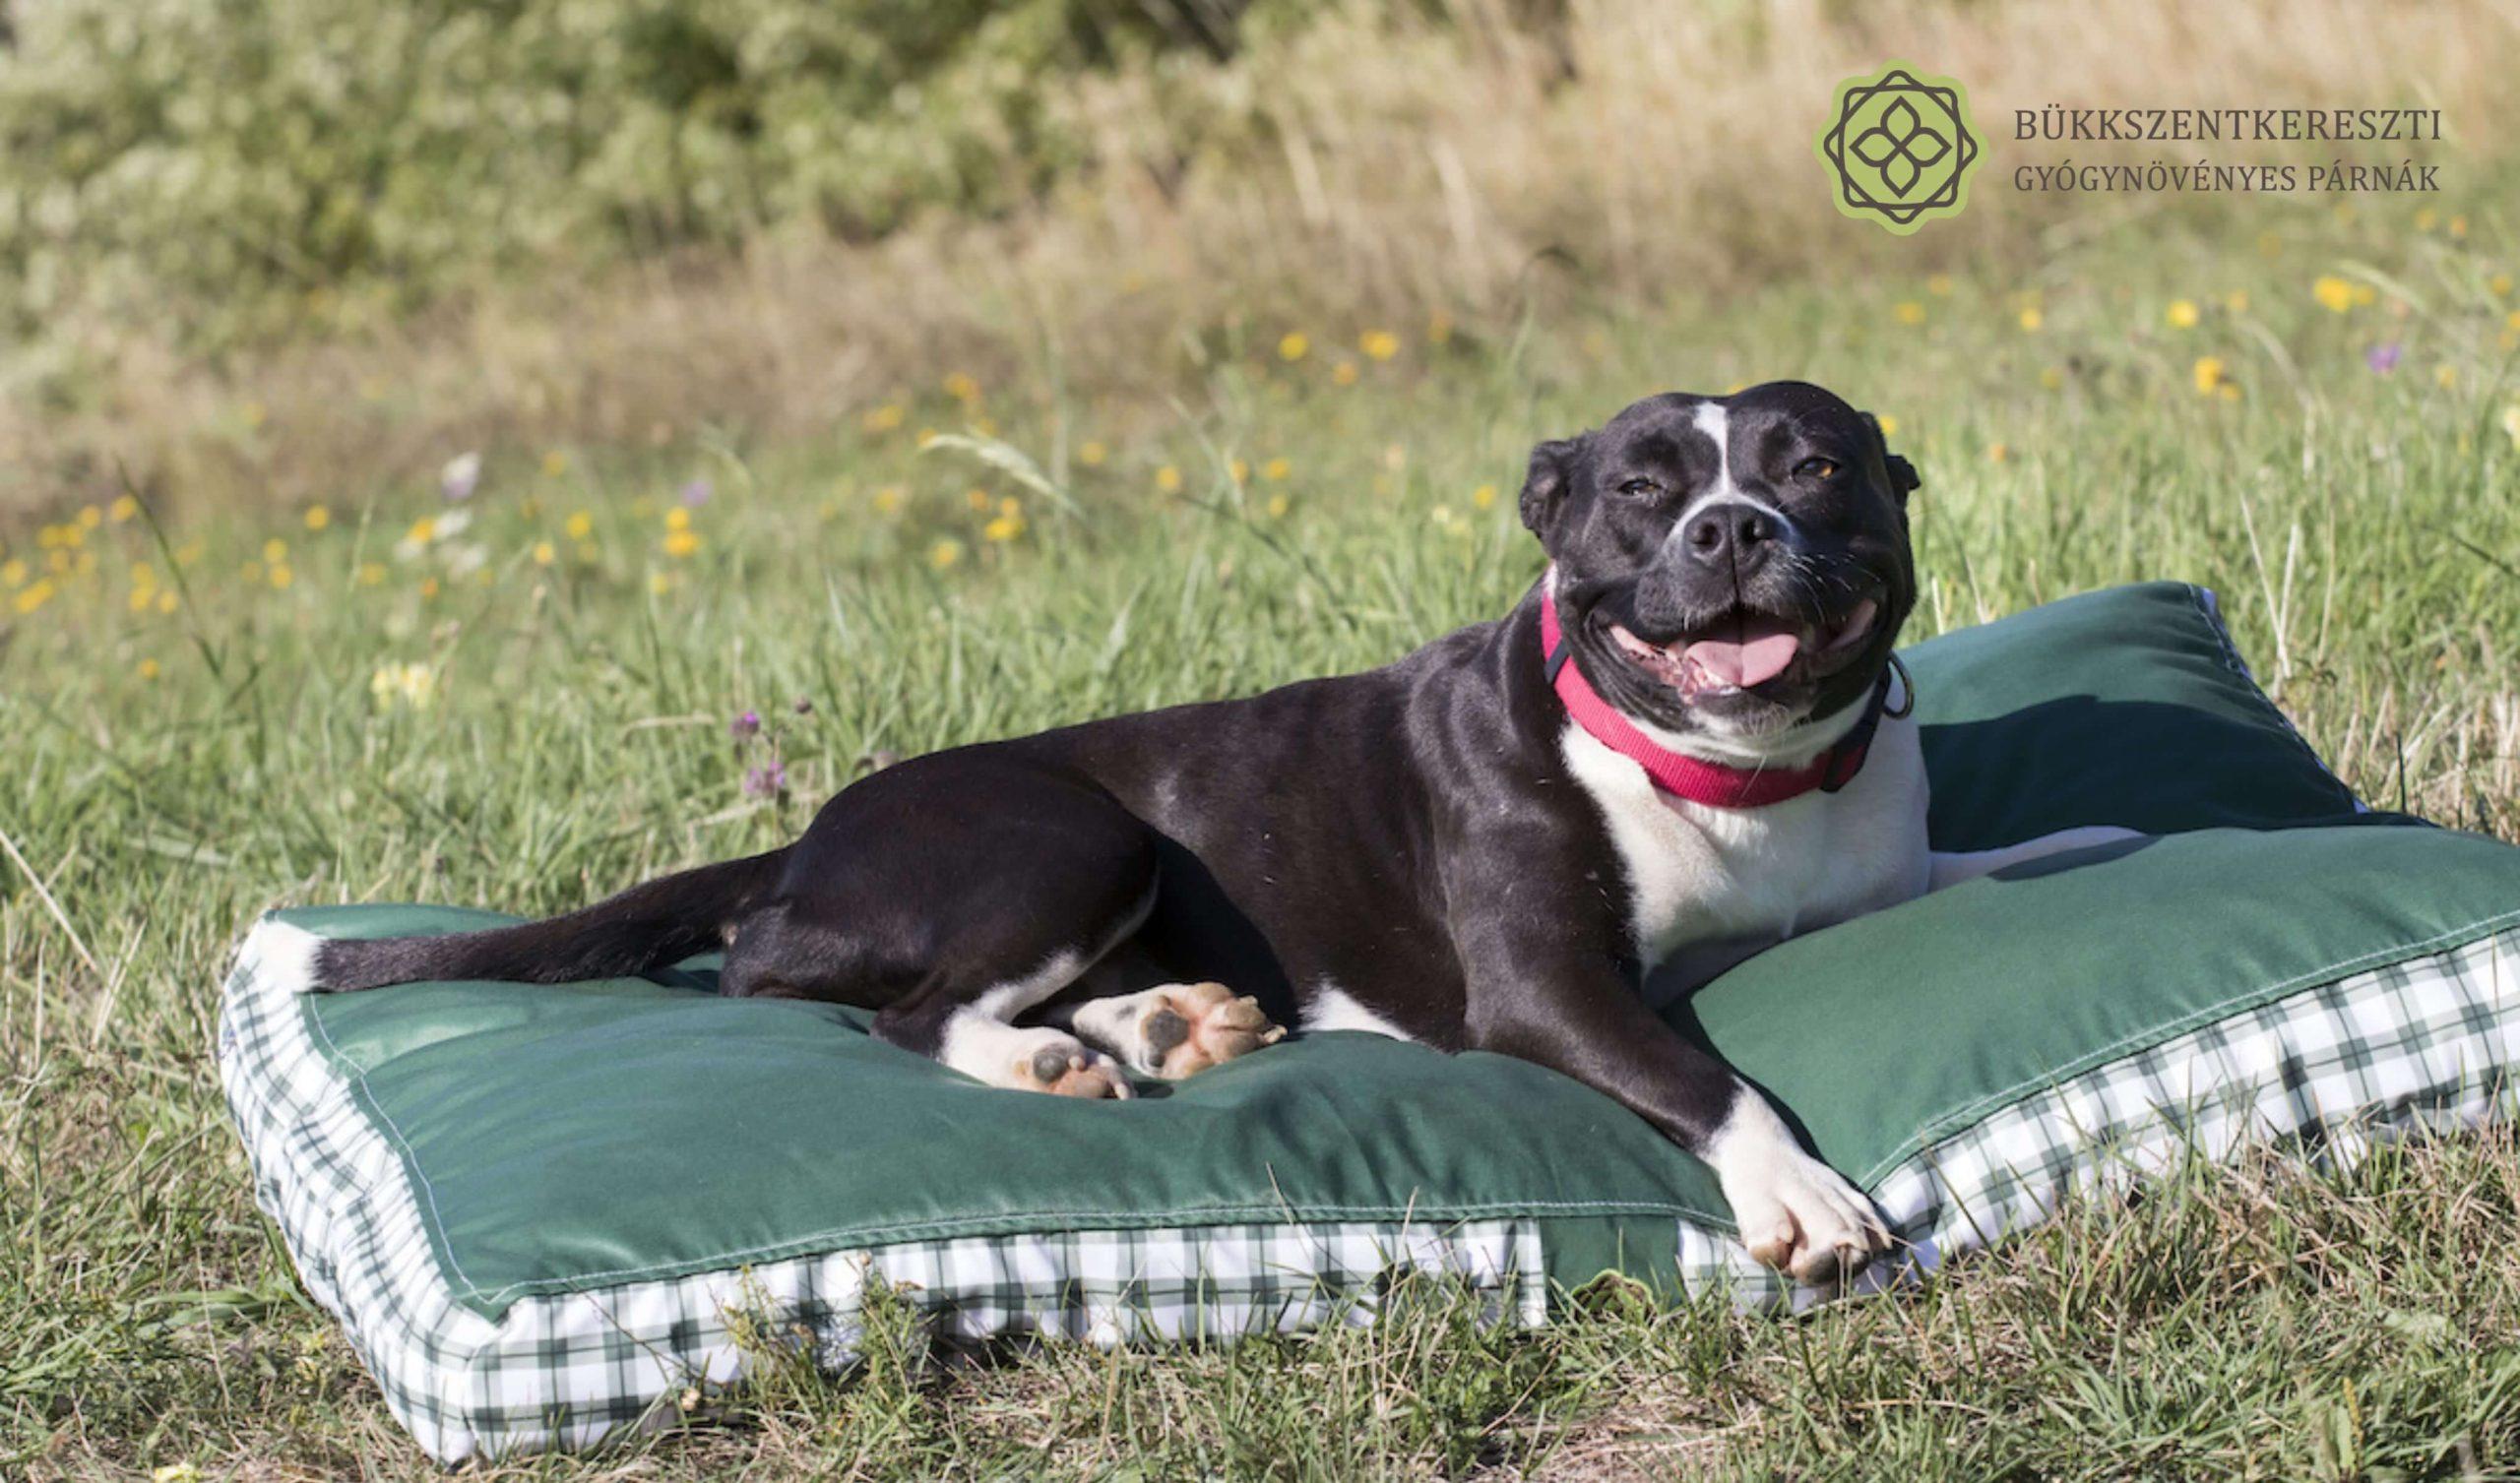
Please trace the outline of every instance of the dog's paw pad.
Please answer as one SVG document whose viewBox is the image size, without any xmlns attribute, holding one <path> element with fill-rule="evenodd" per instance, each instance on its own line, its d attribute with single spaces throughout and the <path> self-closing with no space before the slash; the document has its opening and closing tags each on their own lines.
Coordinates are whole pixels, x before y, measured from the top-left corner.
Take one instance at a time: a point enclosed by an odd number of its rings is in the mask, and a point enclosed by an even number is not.
<svg viewBox="0 0 2520 1483">
<path fill-rule="evenodd" d="M 1147 1051 L 1147 1062 L 1160 1077 L 1177 1080 L 1240 1057 L 1285 1038 L 1287 1030 L 1270 1020 L 1251 996 L 1237 996 L 1220 982 L 1171 985 L 1156 993 L 1139 1022 L 1139 1033 Z"/>
<path fill-rule="evenodd" d="M 1047 1040 L 1013 1063 L 1009 1084 L 1018 1089 L 1088 1099 L 1126 1099 L 1134 1094 L 1118 1065 L 1066 1036 L 1053 1040 Z"/>
</svg>

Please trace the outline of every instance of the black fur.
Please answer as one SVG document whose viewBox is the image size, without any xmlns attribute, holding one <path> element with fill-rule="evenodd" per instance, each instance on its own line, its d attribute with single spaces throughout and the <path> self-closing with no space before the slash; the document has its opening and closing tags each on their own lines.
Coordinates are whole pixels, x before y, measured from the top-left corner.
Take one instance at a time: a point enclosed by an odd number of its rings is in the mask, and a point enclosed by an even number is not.
<svg viewBox="0 0 2520 1483">
<path fill-rule="evenodd" d="M 1332 984 L 1423 1043 L 1513 1053 L 1602 1087 L 1685 1144 L 1699 1146 L 1731 1107 L 1734 1078 L 1646 1009 L 1622 865 L 1596 806 L 1569 773 L 1560 749 L 1566 714 L 1543 673 L 1537 587 L 1504 618 L 1456 631 L 1387 667 L 1235 700 L 1129 715 L 920 757 L 863 778 L 831 800 L 789 849 L 657 881 L 568 917 L 474 936 L 331 946 L 319 963 L 324 986 L 348 990 L 410 979 L 500 977 L 549 981 L 642 971 L 727 942 L 725 993 L 822 998 L 876 1008 L 878 1035 L 931 1054 L 956 1007 L 1069 951 L 1097 958 L 1072 995 L 1212 978 L 1253 995 L 1283 1023 Z M 1868 696 L 1915 596 L 1903 504 L 1915 472 L 1888 455 L 1871 421 L 1819 388 L 1784 382 L 1731 397 L 1728 452 L 1696 429 L 1697 397 L 1640 402 L 1598 431 L 1537 448 L 1521 497 L 1522 515 L 1558 566 L 1574 658 L 1599 691 L 1635 715 L 1677 729 L 1757 730 L 1838 711 Z M 1625 659 L 1606 635 L 1613 622 L 1660 644 L 1759 610 L 1838 622 L 1868 597 L 1883 616 L 1859 653 L 1702 705 L 1684 703 Z M 1664 537 L 1727 458 L 1736 485 L 1790 515 L 1794 534 L 1727 525 L 1675 556 Z"/>
</svg>

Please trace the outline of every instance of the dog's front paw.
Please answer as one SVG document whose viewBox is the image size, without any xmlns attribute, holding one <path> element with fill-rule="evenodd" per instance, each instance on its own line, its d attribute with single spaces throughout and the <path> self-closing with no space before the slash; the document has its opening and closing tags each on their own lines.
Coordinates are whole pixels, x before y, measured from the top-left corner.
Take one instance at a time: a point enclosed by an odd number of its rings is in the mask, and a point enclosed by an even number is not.
<svg viewBox="0 0 2520 1483">
<path fill-rule="evenodd" d="M 1869 1199 L 1830 1167 L 1804 1152 L 1766 1103 L 1744 1087 L 1730 1119 L 1711 1144 L 1709 1154 L 1746 1248 L 1754 1259 L 1808 1285 L 1855 1278 L 1874 1257 L 1890 1249 L 1889 1231 Z"/>
</svg>

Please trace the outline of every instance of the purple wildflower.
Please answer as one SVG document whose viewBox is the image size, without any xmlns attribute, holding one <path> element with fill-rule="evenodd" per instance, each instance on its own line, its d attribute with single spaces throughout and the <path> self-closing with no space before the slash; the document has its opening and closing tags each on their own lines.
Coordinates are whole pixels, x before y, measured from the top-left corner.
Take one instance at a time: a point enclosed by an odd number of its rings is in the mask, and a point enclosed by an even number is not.
<svg viewBox="0 0 2520 1483">
<path fill-rule="evenodd" d="M 2404 346 L 2397 342 L 2386 342 L 2372 345 L 2365 353 L 2366 366 L 2374 373 L 2387 374 L 2396 368 L 2402 356 Z"/>
<path fill-rule="evenodd" d="M 729 735 L 739 741 L 749 740 L 758 735 L 761 729 L 761 718 L 756 711 L 747 710 L 736 716 L 729 723 Z"/>
<path fill-rule="evenodd" d="M 766 765 L 748 770 L 743 779 L 743 791 L 747 797 L 776 798 L 786 793 L 787 779 L 784 762 L 775 759 Z"/>
<path fill-rule="evenodd" d="M 448 462 L 441 470 L 440 484 L 443 497 L 450 502 L 464 502 L 473 494 L 479 483 L 483 460 L 478 452 L 468 452 Z"/>
<path fill-rule="evenodd" d="M 694 478 L 682 485 L 678 493 L 679 501 L 686 507 L 696 508 L 706 504 L 713 496 L 713 486 L 707 478 Z"/>
</svg>

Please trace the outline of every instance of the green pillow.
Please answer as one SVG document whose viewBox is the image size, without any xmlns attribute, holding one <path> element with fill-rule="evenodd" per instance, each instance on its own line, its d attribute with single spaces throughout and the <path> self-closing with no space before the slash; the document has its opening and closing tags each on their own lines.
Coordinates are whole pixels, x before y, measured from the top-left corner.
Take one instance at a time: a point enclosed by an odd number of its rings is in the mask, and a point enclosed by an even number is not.
<svg viewBox="0 0 2520 1483">
<path fill-rule="evenodd" d="M 1235 1333 L 1359 1318 L 1395 1267 L 1457 1273 L 1515 1323 L 1540 1324 L 1564 1288 L 1615 1268 L 1668 1295 L 1725 1285 L 1743 1303 L 1804 1299 L 1739 1253 L 1712 1175 L 1601 1094 L 1532 1065 L 1349 1033 L 1312 1034 L 1121 1104 L 995 1091 L 870 1038 L 854 1010 L 711 995 L 709 959 L 659 976 L 555 987 L 451 982 L 341 997 L 300 993 L 314 938 L 469 929 L 506 919 L 473 910 L 378 904 L 277 911 L 254 928 L 225 991 L 220 1066 L 258 1184 L 313 1296 L 340 1316 L 394 1410 L 439 1458 L 588 1443 L 621 1425 L 670 1422 L 686 1390 L 731 1380 L 745 1362 L 729 1334 L 749 1313 L 845 1363 L 865 1284 L 880 1277 L 964 1337 L 1038 1331 L 1102 1341 Z M 2202 590 L 2165 583 L 2071 598 L 1911 649 L 1940 848 L 1985 848 L 2079 824 L 2121 824 L 2161 836 L 2020 866 L 1768 951 L 1674 1007 L 1672 1018 L 1771 1093 L 1820 1154 L 1878 1198 L 1907 1246 L 1868 1284 L 2017 1229 L 2111 1171 L 2231 1148 L 2241 1137 L 2483 1121 L 2520 1048 L 2520 849 L 2360 808 L 2251 682 Z"/>
</svg>

